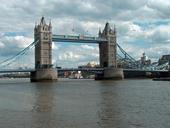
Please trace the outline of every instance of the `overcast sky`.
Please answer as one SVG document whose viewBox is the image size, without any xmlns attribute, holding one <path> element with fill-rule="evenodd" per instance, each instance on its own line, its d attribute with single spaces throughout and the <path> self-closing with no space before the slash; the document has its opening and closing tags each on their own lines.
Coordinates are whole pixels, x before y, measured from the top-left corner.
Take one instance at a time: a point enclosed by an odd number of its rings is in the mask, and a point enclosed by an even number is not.
<svg viewBox="0 0 170 128">
<path fill-rule="evenodd" d="M 164 54 L 170 54 L 170 0 L 100 0 L 33 0 L 0 0 L 0 20 L 0 58 L 1 62 L 4 59 L 12 56 L 30 44 L 33 40 L 33 30 L 36 22 L 38 22 L 43 15 L 46 19 L 46 23 L 50 20 L 52 21 L 53 31 L 54 34 L 80 34 L 87 35 L 96 36 L 100 27 L 102 30 L 106 22 L 110 22 L 111 26 L 116 25 L 117 29 L 118 42 L 124 50 L 128 52 L 132 56 L 138 60 L 144 51 L 148 57 L 152 59 L 152 61 L 156 61 Z M 98 45 L 61 43 L 54 43 L 53 48 L 53 62 L 59 66 L 68 67 L 73 67 L 93 61 L 98 62 L 99 57 L 98 52 Z M 33 65 L 34 55 L 33 50 L 28 53 L 26 57 L 21 58 L 22 63 L 23 63 L 27 66 Z"/>
</svg>

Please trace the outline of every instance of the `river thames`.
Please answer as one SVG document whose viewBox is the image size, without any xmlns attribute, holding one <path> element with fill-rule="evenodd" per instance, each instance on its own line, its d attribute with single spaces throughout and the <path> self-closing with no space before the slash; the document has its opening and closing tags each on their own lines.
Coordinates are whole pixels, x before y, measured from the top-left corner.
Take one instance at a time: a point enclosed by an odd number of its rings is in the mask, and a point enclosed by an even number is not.
<svg viewBox="0 0 170 128">
<path fill-rule="evenodd" d="M 170 128 L 170 83 L 165 81 L 153 81 L 149 79 L 139 79 L 116 81 L 105 81 L 83 80 L 74 80 L 62 79 L 57 82 L 51 83 L 30 83 L 29 79 L 0 79 L 0 128 Z"/>
</svg>

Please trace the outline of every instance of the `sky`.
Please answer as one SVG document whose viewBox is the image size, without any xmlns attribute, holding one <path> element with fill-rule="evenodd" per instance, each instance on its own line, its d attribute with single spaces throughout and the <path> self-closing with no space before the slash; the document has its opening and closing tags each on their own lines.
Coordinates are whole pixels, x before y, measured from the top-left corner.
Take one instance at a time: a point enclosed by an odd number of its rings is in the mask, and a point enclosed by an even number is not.
<svg viewBox="0 0 170 128">
<path fill-rule="evenodd" d="M 51 19 L 53 30 L 53 34 L 63 34 L 97 36 L 100 27 L 102 30 L 108 21 L 112 27 L 116 24 L 117 32 L 117 43 L 128 53 L 133 57 L 138 60 L 144 51 L 152 61 L 157 61 L 163 54 L 170 54 L 170 0 L 106 0 L 57 0 L 9 0 L 11 1 L 4 0 L 0 0 L 0 19 L 0 62 L 14 55 L 32 43 L 34 37 L 33 32 L 35 23 L 38 23 L 43 15 L 48 23 Z M 75 67 L 91 62 L 99 63 L 99 52 L 98 45 L 94 44 L 59 43 L 54 42 L 53 45 L 53 64 L 58 66 L 67 67 Z M 23 65 L 28 67 L 34 65 L 34 51 L 33 49 L 28 52 L 26 56 L 21 58 L 20 60 Z"/>
</svg>

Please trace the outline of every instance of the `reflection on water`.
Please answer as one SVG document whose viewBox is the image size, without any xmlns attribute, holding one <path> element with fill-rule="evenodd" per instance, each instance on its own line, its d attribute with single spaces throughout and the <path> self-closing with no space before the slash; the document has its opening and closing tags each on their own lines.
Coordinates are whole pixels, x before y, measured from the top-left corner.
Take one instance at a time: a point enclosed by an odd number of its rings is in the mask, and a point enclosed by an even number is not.
<svg viewBox="0 0 170 128">
<path fill-rule="evenodd" d="M 53 97 L 54 93 L 53 95 L 53 90 L 52 86 L 54 85 L 47 85 L 49 86 L 45 85 L 41 85 L 39 82 L 35 88 L 35 93 L 36 91 L 35 98 L 35 106 L 33 106 L 33 111 L 38 112 L 50 112 L 52 111 L 53 103 L 53 99 L 54 101 Z"/>
<path fill-rule="evenodd" d="M 119 109 L 117 105 L 117 101 L 113 99 L 117 99 L 117 95 L 113 93 L 112 88 L 111 90 L 110 86 L 104 87 L 103 86 L 100 88 L 101 98 L 100 109 L 98 113 L 98 115 L 100 118 L 99 126 L 102 128 L 112 128 L 116 126 L 118 125 L 116 124 L 121 124 L 120 115 Z"/>
<path fill-rule="evenodd" d="M 112 81 L 104 81 L 82 80 L 62 80 L 55 83 L 30 83 L 28 79 L 22 79 L 4 80 L 0 79 L 0 127 L 5 128 L 67 128 L 170 128 L 170 87 L 168 82 L 162 82 L 147 80 L 134 80 Z"/>
<path fill-rule="evenodd" d="M 55 108 L 55 103 L 52 103 L 55 101 L 54 98 L 53 86 L 56 86 L 52 83 L 48 83 L 48 85 L 45 84 L 47 83 L 40 84 L 42 83 L 36 83 L 35 90 L 35 102 L 33 106 L 32 113 L 32 118 L 31 127 L 36 128 L 41 128 L 45 127 L 46 128 L 53 128 L 55 126 L 55 122 L 52 121 L 54 120 L 53 118 L 55 117 L 51 117 L 52 114 L 52 110 L 54 106 Z"/>
</svg>

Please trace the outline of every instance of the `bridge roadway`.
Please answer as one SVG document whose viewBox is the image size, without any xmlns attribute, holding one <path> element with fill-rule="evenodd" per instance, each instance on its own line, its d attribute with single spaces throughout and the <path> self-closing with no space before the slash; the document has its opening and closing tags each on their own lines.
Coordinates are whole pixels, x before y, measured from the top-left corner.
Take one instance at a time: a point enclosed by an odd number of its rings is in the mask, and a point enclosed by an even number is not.
<svg viewBox="0 0 170 128">
<path fill-rule="evenodd" d="M 98 72 L 99 70 L 99 72 L 103 71 L 103 68 L 64 68 L 60 69 L 55 69 L 59 72 L 74 71 L 85 71 Z M 36 70 L 34 69 L 9 69 L 5 70 L 0 70 L 0 73 L 13 73 L 22 72 L 20 73 L 25 72 L 32 72 Z"/>
<path fill-rule="evenodd" d="M 147 70 L 131 69 L 123 69 L 124 74 L 124 78 L 139 78 L 154 77 L 166 77 L 170 76 L 170 71 L 166 70 Z M 60 74 L 60 75 L 67 71 L 84 71 L 94 73 L 100 75 L 98 76 L 103 75 L 103 68 L 64 68 L 62 69 L 55 69 L 58 70 L 58 74 Z M 23 73 L 35 71 L 35 69 L 20 69 L 18 70 L 0 70 L 0 73 L 4 73 L 2 74 L 9 73 L 14 73 L 21 72 L 19 73 L 23 72 Z"/>
<path fill-rule="evenodd" d="M 23 73 L 35 71 L 35 69 L 8 69 L 4 70 L 0 70 L 0 73 Z"/>
<path fill-rule="evenodd" d="M 71 35 L 53 35 L 52 37 L 52 41 L 57 42 L 68 42 L 83 43 L 97 43 L 98 44 L 103 42 L 107 42 L 107 39 L 103 38 L 95 37 L 85 36 L 81 35 L 77 36 Z"/>
<path fill-rule="evenodd" d="M 82 71 L 97 72 L 102 72 L 103 70 L 103 68 L 61 68 L 63 69 L 58 69 L 57 68 L 58 72 L 73 71 Z M 32 72 L 36 70 L 34 69 L 9 69 L 5 70 L 0 70 L 0 73 L 10 73 L 25 72 Z M 168 70 L 148 70 L 134 69 L 123 69 L 123 71 L 128 72 L 128 71 L 131 72 L 131 71 L 134 72 L 168 72 Z"/>
</svg>

